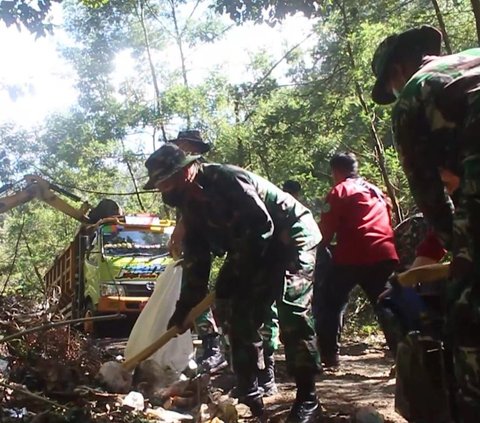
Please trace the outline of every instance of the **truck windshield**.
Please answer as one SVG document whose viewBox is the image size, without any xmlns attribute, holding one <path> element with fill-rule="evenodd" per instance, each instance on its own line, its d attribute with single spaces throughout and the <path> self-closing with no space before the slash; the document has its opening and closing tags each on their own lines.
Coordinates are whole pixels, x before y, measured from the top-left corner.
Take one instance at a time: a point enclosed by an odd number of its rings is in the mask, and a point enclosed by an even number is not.
<svg viewBox="0 0 480 423">
<path fill-rule="evenodd" d="M 102 236 L 104 251 L 105 255 L 115 256 L 128 255 L 159 256 L 168 254 L 168 249 L 167 245 L 170 238 L 171 231 L 161 232 L 152 231 L 147 229 L 128 229 L 115 225 L 106 225 L 102 227 Z"/>
</svg>

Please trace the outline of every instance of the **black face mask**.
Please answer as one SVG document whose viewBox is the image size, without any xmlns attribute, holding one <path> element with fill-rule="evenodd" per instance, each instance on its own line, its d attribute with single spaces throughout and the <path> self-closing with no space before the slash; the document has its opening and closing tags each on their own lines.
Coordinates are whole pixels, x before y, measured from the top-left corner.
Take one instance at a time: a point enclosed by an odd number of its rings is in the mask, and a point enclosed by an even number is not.
<svg viewBox="0 0 480 423">
<path fill-rule="evenodd" d="M 162 198 L 164 203 L 167 205 L 171 207 L 177 207 L 181 205 L 184 201 L 185 197 L 185 191 L 174 189 L 168 192 L 162 193 Z"/>
</svg>

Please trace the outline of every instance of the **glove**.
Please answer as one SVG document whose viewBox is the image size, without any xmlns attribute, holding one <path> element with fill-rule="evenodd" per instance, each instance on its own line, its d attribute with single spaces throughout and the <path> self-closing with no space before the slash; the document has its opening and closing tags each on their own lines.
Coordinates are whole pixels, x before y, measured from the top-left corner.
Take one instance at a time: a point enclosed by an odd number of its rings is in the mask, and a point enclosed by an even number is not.
<svg viewBox="0 0 480 423">
<path fill-rule="evenodd" d="M 179 333 L 181 334 L 188 330 L 193 323 L 194 322 L 190 322 L 187 326 L 185 320 L 192 307 L 188 306 L 181 302 L 177 301 L 175 310 L 170 319 L 167 325 L 167 330 L 175 326 L 179 329 Z"/>
<path fill-rule="evenodd" d="M 400 293 L 402 288 L 398 280 L 398 276 L 397 272 L 393 272 L 389 277 L 386 283 L 385 287 L 386 289 L 378 296 L 377 303 L 379 303 L 386 298 L 396 294 Z"/>
</svg>

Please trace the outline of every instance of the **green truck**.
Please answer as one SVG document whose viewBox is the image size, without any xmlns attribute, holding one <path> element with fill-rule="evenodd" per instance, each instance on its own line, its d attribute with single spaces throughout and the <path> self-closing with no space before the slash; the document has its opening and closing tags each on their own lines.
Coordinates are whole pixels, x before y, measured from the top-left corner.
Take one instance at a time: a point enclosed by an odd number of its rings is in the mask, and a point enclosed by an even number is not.
<svg viewBox="0 0 480 423">
<path fill-rule="evenodd" d="M 162 220 L 158 216 L 149 214 L 124 215 L 118 204 L 106 198 L 93 208 L 86 202 L 82 202 L 80 207 L 76 208 L 61 198 L 58 194 L 65 196 L 76 202 L 82 201 L 79 197 L 37 175 L 25 175 L 24 186 L 15 190 L 9 185 L 0 188 L 0 213 L 4 213 L 20 205 L 33 200 L 40 200 L 82 223 L 67 248 L 59 255 L 44 276 L 47 290 L 59 299 L 60 310 L 66 318 L 74 318 L 121 313 L 136 318 L 152 293 L 155 285 L 155 281 L 172 259 L 168 251 L 168 243 L 176 222 L 169 220 Z M 85 324 L 85 330 L 91 332 L 95 329 L 91 320 Z"/>
<path fill-rule="evenodd" d="M 121 313 L 131 317 L 137 317 L 153 292 L 157 278 L 172 259 L 168 251 L 168 243 L 176 222 L 169 220 L 162 220 L 158 216 L 147 214 L 117 216 L 101 219 L 95 224 L 83 224 L 68 247 L 58 256 L 44 277 L 47 289 L 60 294 L 59 306 L 64 316 L 68 318 L 86 317 Z M 93 321 L 84 323 L 85 332 L 95 332 L 95 326 Z"/>
</svg>

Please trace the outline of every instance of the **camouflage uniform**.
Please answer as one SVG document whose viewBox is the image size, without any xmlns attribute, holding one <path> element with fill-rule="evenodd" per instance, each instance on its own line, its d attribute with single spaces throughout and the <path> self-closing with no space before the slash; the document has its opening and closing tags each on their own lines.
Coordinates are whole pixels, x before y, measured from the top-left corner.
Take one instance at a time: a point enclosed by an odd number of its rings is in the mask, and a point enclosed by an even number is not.
<svg viewBox="0 0 480 423">
<path fill-rule="evenodd" d="M 267 319 L 261 327 L 259 331 L 262 337 L 263 343 L 263 347 L 265 354 L 270 355 L 274 353 L 278 349 L 279 343 L 279 331 L 278 312 L 277 308 L 274 303 L 270 308 Z"/>
<path fill-rule="evenodd" d="M 410 422 L 438 423 L 451 421 L 453 398 L 453 378 L 451 350 L 443 332 L 443 326 L 445 319 L 445 283 L 431 283 L 411 288 L 395 288 L 390 297 L 384 300 L 393 312 L 392 323 L 396 325 L 399 341 L 396 358 L 395 410 Z M 401 222 L 394 230 L 397 250 L 400 262 L 399 271 L 405 271 L 415 259 L 417 249 L 430 232 L 430 227 L 422 214 L 418 213 Z"/>
<path fill-rule="evenodd" d="M 312 292 L 312 281 L 315 262 L 315 248 L 321 239 L 320 231 L 310 211 L 292 197 L 261 177 L 234 166 L 202 163 L 194 182 L 202 189 L 202 199 L 187 197 L 170 198 L 171 205 L 180 207 L 186 228 L 184 243 L 183 282 L 181 295 L 170 323 L 182 322 L 186 313 L 206 295 L 211 264 L 211 255 L 227 255 L 216 282 L 216 293 L 219 299 L 230 298 L 232 306 L 229 332 L 232 348 L 232 362 L 240 384 L 249 390 L 248 395 L 254 395 L 257 390 L 256 372 L 263 367 L 262 340 L 259 330 L 268 317 L 273 303 L 277 304 L 282 341 L 285 345 L 287 366 L 290 372 L 295 375 L 302 371 L 312 376 L 320 367 L 313 322 L 310 311 Z"/>
<path fill-rule="evenodd" d="M 480 132 L 480 49 L 471 49 L 458 54 L 440 57 L 427 57 L 419 71 L 412 76 L 401 92 L 393 111 L 394 140 L 415 201 L 444 243 L 453 254 L 454 277 L 450 285 L 450 300 L 448 322 L 452 337 L 456 377 L 459 391 L 458 402 L 462 422 L 477 422 L 480 414 L 480 218 L 480 141 L 477 137 Z M 450 169 L 461 175 L 461 183 L 458 195 L 459 200 L 454 215 L 451 199 L 446 195 L 437 167 Z M 463 267 L 463 271 L 455 272 Z"/>
<path fill-rule="evenodd" d="M 397 252 L 399 259 L 399 271 L 405 270 L 411 266 L 416 257 L 416 250 L 418 246 L 425 238 L 428 232 L 429 227 L 424 217 L 421 213 L 418 213 L 404 220 L 394 228 L 395 243 Z"/>
<path fill-rule="evenodd" d="M 262 326 L 259 331 L 262 337 L 263 343 L 263 348 L 266 354 L 273 354 L 278 349 L 279 341 L 279 331 L 278 314 L 276 306 L 272 305 L 265 322 Z M 210 335 L 218 334 L 219 330 L 211 308 L 209 308 L 196 319 L 195 324 L 195 330 L 200 339 L 201 338 Z"/>
<path fill-rule="evenodd" d="M 213 313 L 211 308 L 209 308 L 196 319 L 195 324 L 195 331 L 200 338 L 209 335 L 218 334 L 219 330 L 216 322 L 215 321 Z"/>
</svg>

